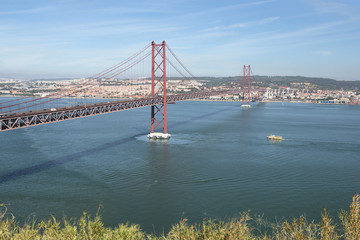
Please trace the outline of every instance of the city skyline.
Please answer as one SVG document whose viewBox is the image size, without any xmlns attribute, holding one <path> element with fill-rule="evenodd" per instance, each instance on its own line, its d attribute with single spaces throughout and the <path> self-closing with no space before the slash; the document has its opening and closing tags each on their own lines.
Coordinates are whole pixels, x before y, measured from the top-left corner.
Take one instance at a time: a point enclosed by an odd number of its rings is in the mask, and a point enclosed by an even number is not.
<svg viewBox="0 0 360 240">
<path fill-rule="evenodd" d="M 0 77 L 36 78 L 87 77 L 123 60 L 153 40 L 157 42 L 165 40 L 195 76 L 234 76 L 240 74 L 243 64 L 251 64 L 255 75 L 297 75 L 330 78 L 341 80 L 360 80 L 359 58 L 360 20 L 359 13 L 360 3 L 351 0 L 343 1 L 312 1 L 302 0 L 296 1 L 272 0 L 244 1 L 159 1 L 155 2 L 143 1 L 76 1 L 72 0 L 60 1 L 14 1 L 6 0 L 1 2 L 0 19 Z"/>
</svg>

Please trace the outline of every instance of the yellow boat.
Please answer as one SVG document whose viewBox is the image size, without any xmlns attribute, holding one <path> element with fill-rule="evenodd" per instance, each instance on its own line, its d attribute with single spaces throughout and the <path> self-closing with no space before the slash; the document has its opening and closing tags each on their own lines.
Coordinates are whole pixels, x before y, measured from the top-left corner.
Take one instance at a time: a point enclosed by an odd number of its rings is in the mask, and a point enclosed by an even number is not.
<svg viewBox="0 0 360 240">
<path fill-rule="evenodd" d="M 278 136 L 271 134 L 272 135 L 268 136 L 267 137 L 268 140 L 281 141 L 283 139 L 282 136 Z"/>
</svg>

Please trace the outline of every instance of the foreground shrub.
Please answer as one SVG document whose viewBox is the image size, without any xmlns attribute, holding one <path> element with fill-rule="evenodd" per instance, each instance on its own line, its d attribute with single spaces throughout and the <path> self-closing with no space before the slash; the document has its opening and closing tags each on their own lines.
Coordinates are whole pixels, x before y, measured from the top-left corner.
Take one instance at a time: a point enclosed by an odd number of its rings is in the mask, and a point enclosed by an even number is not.
<svg viewBox="0 0 360 240">
<path fill-rule="evenodd" d="M 350 203 L 350 208 L 349 212 L 342 210 L 340 214 L 340 220 L 342 224 L 344 233 L 344 238 L 349 240 L 356 239 L 356 240 L 360 239 L 360 195 L 358 194 L 353 197 L 353 200 L 351 204 Z"/>
<path fill-rule="evenodd" d="M 172 226 L 168 233 L 157 236 L 153 234 L 146 234 L 139 225 L 130 224 L 128 223 L 119 225 L 113 229 L 104 226 L 100 216 L 97 213 L 94 218 L 90 218 L 85 212 L 79 220 L 69 220 L 64 217 L 62 221 L 58 221 L 53 217 L 47 221 L 26 223 L 21 226 L 17 223 L 12 215 L 8 213 L 5 204 L 0 204 L 0 240 L 15 239 L 23 240 L 34 239 L 102 239 L 145 240 L 232 240 L 240 239 L 286 240 L 315 240 L 319 239 L 324 240 L 336 240 L 340 239 L 353 240 L 360 240 L 360 195 L 354 195 L 349 211 L 341 210 L 339 215 L 340 225 L 336 225 L 333 220 L 328 214 L 326 210 L 323 211 L 321 222 L 316 224 L 314 221 L 309 222 L 302 216 L 291 221 L 285 220 L 279 223 L 269 225 L 262 219 L 256 220 L 256 224 L 251 218 L 248 212 L 241 214 L 240 217 L 225 221 L 218 221 L 210 219 L 205 220 L 200 224 L 188 224 L 187 219 L 183 219 L 178 223 Z M 264 226 L 259 227 L 259 223 Z"/>
</svg>

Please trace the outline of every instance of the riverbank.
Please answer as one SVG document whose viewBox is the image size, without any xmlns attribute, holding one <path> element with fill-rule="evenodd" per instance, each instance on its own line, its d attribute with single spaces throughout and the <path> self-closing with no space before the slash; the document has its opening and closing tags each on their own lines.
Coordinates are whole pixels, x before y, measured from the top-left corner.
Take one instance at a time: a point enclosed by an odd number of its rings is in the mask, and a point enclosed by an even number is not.
<svg viewBox="0 0 360 240">
<path fill-rule="evenodd" d="M 360 102 L 340 103 L 320 103 L 316 100 L 306 100 L 302 101 L 298 100 L 286 100 L 288 101 L 280 100 L 261 100 L 263 101 L 258 101 L 256 102 L 263 103 L 280 103 L 284 102 L 295 103 L 312 103 L 316 104 L 337 105 L 360 105 Z M 242 100 L 240 99 L 192 99 L 190 100 L 185 100 L 188 101 L 201 101 L 220 102 L 242 102 Z M 36 96 L 18 95 L 20 96 L 6 95 L 0 95 L 0 97 L 9 98 L 19 98 L 24 97 L 33 98 L 37 98 Z M 130 100 L 128 99 L 112 97 L 108 97 L 110 98 L 92 98 L 94 99 L 109 99 L 126 100 Z M 65 98 L 68 99 L 82 99 L 84 98 L 70 97 Z M 90 99 L 92 99 L 91 98 L 87 98 Z"/>
<path fill-rule="evenodd" d="M 320 103 L 314 100 L 315 101 L 310 101 L 288 100 L 287 101 L 281 100 L 265 100 L 261 101 L 255 101 L 258 103 L 311 103 L 315 104 L 334 105 L 360 105 L 360 102 L 352 103 Z M 242 100 L 224 99 L 194 99 L 186 101 L 201 101 L 220 102 L 242 102 Z M 245 101 L 246 103 L 248 102 L 246 101 Z"/>
<path fill-rule="evenodd" d="M 69 220 L 64 217 L 62 221 L 58 221 L 53 217 L 47 221 L 43 220 L 39 222 L 34 220 L 21 226 L 7 210 L 5 204 L 0 204 L 1 209 L 0 216 L 0 238 L 3 239 L 70 239 L 139 239 L 164 240 L 169 239 L 173 240 L 188 239 L 226 239 L 230 240 L 241 239 L 262 239 L 267 240 L 274 239 L 293 239 L 297 240 L 308 239 L 320 239 L 324 240 L 341 239 L 360 239 L 360 195 L 356 194 L 353 198 L 349 211 L 341 210 L 339 214 L 339 225 L 335 224 L 335 220 L 324 209 L 320 223 L 309 221 L 304 217 L 295 218 L 291 221 L 286 220 L 276 223 L 269 223 L 260 217 L 251 217 L 249 212 L 242 213 L 239 217 L 225 221 L 221 221 L 209 219 L 204 219 L 202 223 L 198 224 L 188 224 L 187 219 L 183 218 L 180 222 L 172 226 L 168 233 L 145 233 L 138 224 L 120 224 L 114 228 L 105 227 L 98 212 L 93 219 L 85 213 L 79 220 Z"/>
</svg>

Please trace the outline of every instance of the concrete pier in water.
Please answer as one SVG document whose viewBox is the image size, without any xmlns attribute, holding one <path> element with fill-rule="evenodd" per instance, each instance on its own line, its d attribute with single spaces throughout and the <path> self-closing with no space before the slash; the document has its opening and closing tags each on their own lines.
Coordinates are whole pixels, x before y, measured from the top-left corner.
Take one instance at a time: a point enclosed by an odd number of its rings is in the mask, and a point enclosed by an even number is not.
<svg viewBox="0 0 360 240">
<path fill-rule="evenodd" d="M 156 132 L 152 133 L 151 133 L 146 136 L 150 139 L 160 139 L 158 140 L 165 139 L 170 139 L 171 135 L 172 134 L 167 133 Z"/>
</svg>

